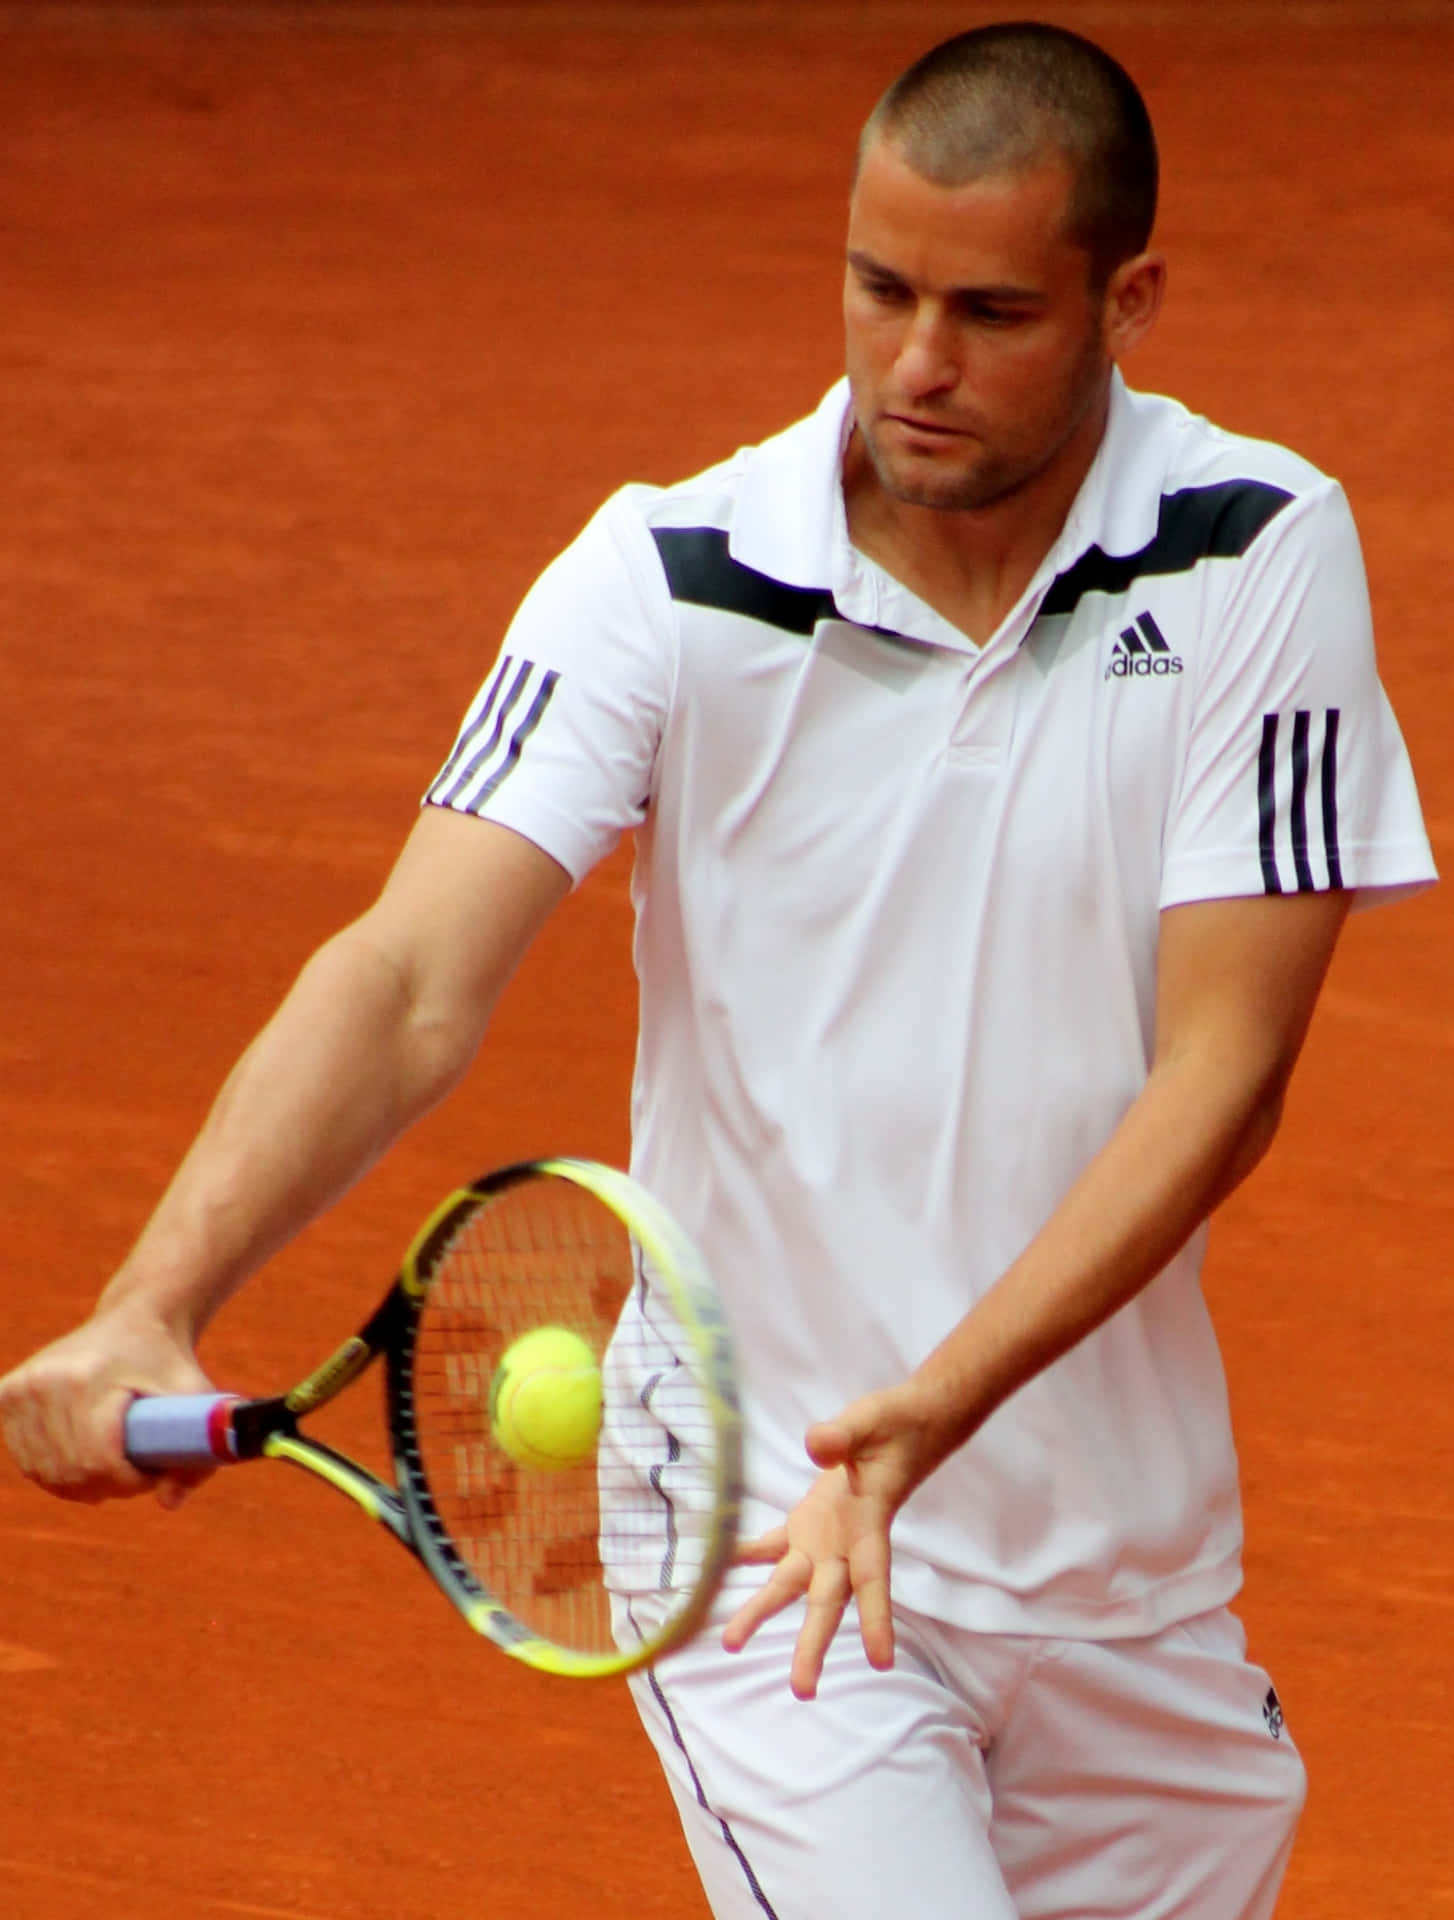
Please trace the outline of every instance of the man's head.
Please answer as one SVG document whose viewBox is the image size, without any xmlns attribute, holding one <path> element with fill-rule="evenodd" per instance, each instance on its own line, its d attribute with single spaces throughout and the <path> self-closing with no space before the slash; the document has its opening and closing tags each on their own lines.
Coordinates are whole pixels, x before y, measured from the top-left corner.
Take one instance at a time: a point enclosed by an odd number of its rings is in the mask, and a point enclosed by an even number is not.
<svg viewBox="0 0 1454 1920">
<path fill-rule="evenodd" d="M 1148 116 L 1135 86 L 1111 58 L 1077 35 L 1038 25 L 990 27 L 962 35 L 925 55 L 883 96 L 863 132 L 850 216 L 845 301 L 847 363 L 863 446 L 886 494 L 912 505 L 973 511 L 1036 484 L 1078 483 L 1100 437 L 1112 363 L 1146 333 L 1158 307 L 1165 269 L 1145 251 L 1156 201 L 1156 151 Z"/>
<path fill-rule="evenodd" d="M 1153 128 L 1142 96 L 1128 73 L 1097 45 L 1064 29 L 1030 22 L 994 25 L 965 32 L 928 51 L 891 85 L 872 112 L 860 140 L 860 160 L 875 140 L 887 139 L 917 173 L 941 186 L 954 187 L 989 176 L 1022 174 L 1055 153 L 1068 163 L 1073 178 L 1065 235 L 1089 254 L 1092 283 L 1102 290 L 1116 266 L 1147 248 L 1156 213 L 1159 167 Z"/>
</svg>

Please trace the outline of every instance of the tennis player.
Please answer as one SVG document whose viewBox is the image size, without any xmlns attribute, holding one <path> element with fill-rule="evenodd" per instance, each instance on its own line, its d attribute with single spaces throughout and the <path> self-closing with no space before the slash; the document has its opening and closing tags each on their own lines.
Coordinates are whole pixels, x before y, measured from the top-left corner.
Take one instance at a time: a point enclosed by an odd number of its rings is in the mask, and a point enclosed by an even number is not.
<svg viewBox="0 0 1454 1920">
<path fill-rule="evenodd" d="M 71 1498 L 138 1492 L 118 1438 L 133 1393 L 201 1387 L 194 1342 L 223 1299 L 465 1073 L 505 980 L 550 909 L 628 829 L 637 829 L 636 954 L 642 989 L 632 1167 L 708 1248 L 743 1347 L 751 1545 L 709 1633 L 636 1684 L 711 1904 L 721 1920 L 1256 1918 L 1272 1912 L 1305 1785 L 1276 1694 L 1227 1608 L 1241 1584 L 1239 1493 L 1223 1375 L 1198 1280 L 1208 1214 L 1264 1154 L 1346 911 L 1433 879 L 1411 769 L 1376 672 L 1359 542 L 1340 488 L 1288 450 L 1237 438 L 1124 384 L 1117 367 L 1155 322 L 1166 272 L 1151 244 L 1158 160 L 1143 100 L 1120 66 L 1075 34 L 1024 24 L 969 32 L 930 52 L 890 88 L 865 128 L 850 211 L 844 299 L 848 374 L 810 418 L 684 485 L 618 493 L 529 593 L 378 904 L 320 951 L 227 1083 L 193 1150 L 89 1323 L 16 1370 L 0 1390 L 5 1436 L 24 1471 Z M 620 1633 L 650 1626 L 651 1594 L 621 1594 Z"/>
</svg>

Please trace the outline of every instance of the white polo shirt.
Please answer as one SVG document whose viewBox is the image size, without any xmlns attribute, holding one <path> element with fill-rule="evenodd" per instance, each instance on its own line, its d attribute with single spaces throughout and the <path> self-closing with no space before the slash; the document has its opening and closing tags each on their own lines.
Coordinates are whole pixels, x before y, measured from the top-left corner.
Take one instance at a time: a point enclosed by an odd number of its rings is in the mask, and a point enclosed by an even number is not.
<svg viewBox="0 0 1454 1920">
<path fill-rule="evenodd" d="M 1370 896 L 1429 882 L 1434 871 L 1404 746 L 1377 678 L 1358 537 L 1339 487 L 1287 450 L 1226 435 L 1168 400 L 1130 393 L 1117 378 L 1107 434 L 1056 544 L 1002 627 L 979 647 L 851 546 L 839 470 L 851 418 L 845 383 L 790 430 L 679 486 L 625 488 L 529 592 L 429 800 L 505 823 L 581 878 L 628 827 L 639 829 L 634 884 L 641 1019 L 633 1098 L 633 1169 L 701 1242 L 726 1298 L 744 1362 L 750 1528 L 790 1509 L 814 1474 L 801 1442 L 810 1423 L 912 1370 L 1024 1248 L 1143 1087 L 1151 1055 L 1159 912 L 1182 901 L 1345 886 Z M 1015 1396 L 909 1502 L 895 1525 L 895 1592 L 911 1606 L 971 1628 L 1064 1635 L 1138 1635 L 1226 1601 L 1240 1584 L 1241 1511 L 1222 1368 L 1198 1281 L 1202 1234 L 1133 1303 Z"/>
</svg>

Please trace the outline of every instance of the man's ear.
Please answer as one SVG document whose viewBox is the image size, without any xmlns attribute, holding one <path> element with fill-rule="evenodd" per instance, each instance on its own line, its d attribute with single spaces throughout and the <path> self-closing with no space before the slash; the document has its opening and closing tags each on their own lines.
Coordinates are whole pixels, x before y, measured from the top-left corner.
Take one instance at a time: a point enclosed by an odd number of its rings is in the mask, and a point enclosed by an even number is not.
<svg viewBox="0 0 1454 1920">
<path fill-rule="evenodd" d="M 1160 253 L 1144 252 L 1124 262 L 1114 270 L 1107 284 L 1103 305 L 1103 324 L 1107 350 L 1111 358 L 1117 361 L 1134 350 L 1152 329 L 1160 310 L 1166 287 L 1167 269 L 1165 258 Z"/>
</svg>

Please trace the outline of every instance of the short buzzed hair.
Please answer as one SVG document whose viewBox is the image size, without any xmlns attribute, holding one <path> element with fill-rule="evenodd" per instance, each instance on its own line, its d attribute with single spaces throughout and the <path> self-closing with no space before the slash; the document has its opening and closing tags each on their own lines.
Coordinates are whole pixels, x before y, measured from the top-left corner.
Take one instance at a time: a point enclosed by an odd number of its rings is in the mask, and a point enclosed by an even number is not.
<svg viewBox="0 0 1454 1920">
<path fill-rule="evenodd" d="M 1142 94 L 1124 68 L 1096 44 L 1066 29 L 1034 22 L 1014 22 L 967 31 L 931 49 L 894 82 L 874 109 L 860 137 L 859 160 L 877 138 L 889 140 L 914 171 L 942 186 L 958 186 L 990 174 L 1022 172 L 1050 153 L 1064 154 L 1076 178 L 1069 211 L 1069 237 L 1090 253 L 1092 281 L 1103 287 L 1116 266 L 1146 249 L 1155 220 L 1159 169 L 1154 131 Z"/>
</svg>

